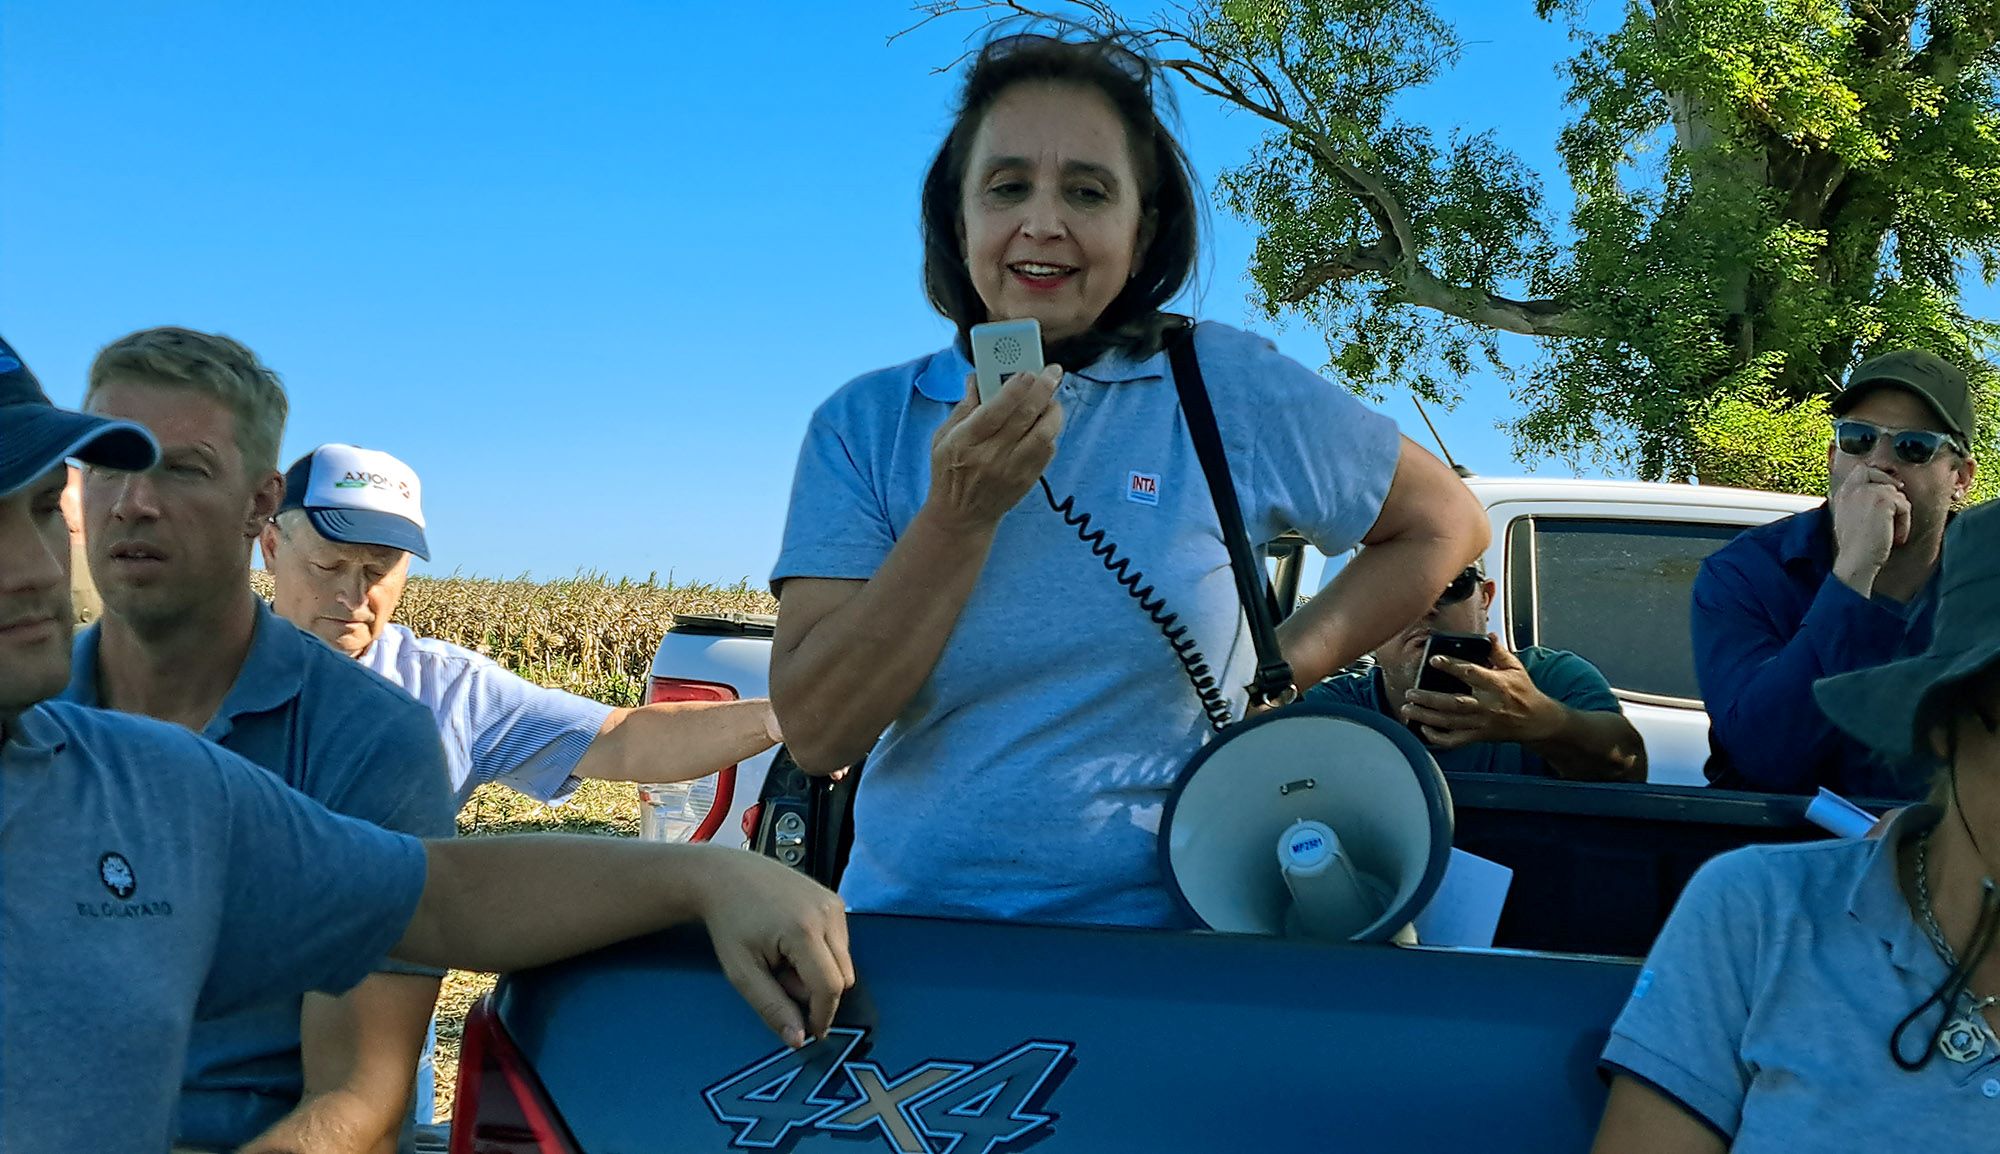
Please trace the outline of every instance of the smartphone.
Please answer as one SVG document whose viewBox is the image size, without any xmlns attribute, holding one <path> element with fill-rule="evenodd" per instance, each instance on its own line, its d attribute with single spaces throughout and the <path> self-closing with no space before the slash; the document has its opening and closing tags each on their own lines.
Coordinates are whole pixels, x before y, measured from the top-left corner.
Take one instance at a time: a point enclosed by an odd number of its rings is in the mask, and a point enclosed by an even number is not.
<svg viewBox="0 0 2000 1154">
<path fill-rule="evenodd" d="M 1453 657 L 1480 666 L 1487 666 L 1491 660 L 1492 642 L 1489 636 L 1440 632 L 1433 632 L 1428 640 L 1416 687 L 1421 690 L 1450 694 L 1470 693 L 1470 687 L 1461 679 L 1432 665 L 1432 658 L 1439 656 Z"/>
<path fill-rule="evenodd" d="M 1032 318 L 1018 320 L 977 324 L 970 330 L 969 339 L 973 357 L 978 395 L 982 404 L 991 403 L 1007 380 L 1018 373 L 1038 373 L 1045 367 L 1039 322 Z"/>
</svg>

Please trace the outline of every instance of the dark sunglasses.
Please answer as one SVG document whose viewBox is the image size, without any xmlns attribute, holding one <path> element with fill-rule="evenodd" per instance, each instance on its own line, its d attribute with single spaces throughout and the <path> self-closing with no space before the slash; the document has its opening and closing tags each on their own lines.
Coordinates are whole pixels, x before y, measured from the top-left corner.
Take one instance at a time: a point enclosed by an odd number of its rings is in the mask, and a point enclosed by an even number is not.
<svg viewBox="0 0 2000 1154">
<path fill-rule="evenodd" d="M 1840 452 L 1853 457 L 1868 457 L 1883 437 L 1891 437 L 1894 454 L 1899 460 L 1912 465 L 1928 464 L 1941 449 L 1949 447 L 1956 453 L 1965 454 L 1951 434 L 1926 430 L 1894 429 L 1879 427 L 1859 420 L 1842 420 L 1835 423 L 1835 442 Z"/>
<path fill-rule="evenodd" d="M 1479 587 L 1483 578 L 1481 573 L 1477 567 L 1468 567 L 1451 581 L 1436 600 L 1436 607 L 1441 608 L 1462 602 L 1469 598 Z"/>
<path fill-rule="evenodd" d="M 1060 37 L 1037 33 L 1022 33 L 1001 37 L 989 42 L 981 52 L 982 60 L 1001 60 L 1023 49 L 1052 44 L 1066 44 L 1076 47 L 1094 47 L 1100 56 L 1115 69 L 1142 86 L 1150 87 L 1152 69 L 1146 60 L 1136 53 L 1117 44 L 1106 41 L 1090 43 L 1067 41 Z"/>
</svg>

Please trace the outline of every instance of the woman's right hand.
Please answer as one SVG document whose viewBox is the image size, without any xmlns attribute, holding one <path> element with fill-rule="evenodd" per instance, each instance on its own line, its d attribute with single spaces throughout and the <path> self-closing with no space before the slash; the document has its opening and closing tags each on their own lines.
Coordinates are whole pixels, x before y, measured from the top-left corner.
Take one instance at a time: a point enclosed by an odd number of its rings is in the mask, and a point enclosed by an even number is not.
<svg viewBox="0 0 2000 1154">
<path fill-rule="evenodd" d="M 957 527 L 982 531 L 994 527 L 1021 499 L 1053 458 L 1063 419 L 1062 408 L 1053 397 L 1064 370 L 1052 364 L 1036 374 L 1019 374 L 1008 380 L 990 404 L 979 403 L 974 376 L 968 374 L 965 397 L 934 436 L 932 446 L 931 490 L 927 503 L 933 513 Z"/>
</svg>

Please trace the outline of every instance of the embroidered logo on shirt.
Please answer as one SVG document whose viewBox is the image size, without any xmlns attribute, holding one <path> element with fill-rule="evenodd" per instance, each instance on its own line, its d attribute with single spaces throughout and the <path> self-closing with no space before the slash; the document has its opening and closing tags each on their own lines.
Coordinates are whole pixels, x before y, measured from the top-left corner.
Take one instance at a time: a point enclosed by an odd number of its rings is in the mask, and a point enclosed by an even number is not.
<svg viewBox="0 0 2000 1154">
<path fill-rule="evenodd" d="M 1129 474 L 1127 494 L 1127 501 L 1152 506 L 1158 506 L 1160 498 L 1160 475 L 1151 474 L 1134 471 Z"/>
<path fill-rule="evenodd" d="M 101 856 L 99 863 L 99 877 L 108 891 L 121 901 L 130 898 L 136 890 L 136 877 L 130 862 L 117 852 L 107 852 Z"/>
</svg>

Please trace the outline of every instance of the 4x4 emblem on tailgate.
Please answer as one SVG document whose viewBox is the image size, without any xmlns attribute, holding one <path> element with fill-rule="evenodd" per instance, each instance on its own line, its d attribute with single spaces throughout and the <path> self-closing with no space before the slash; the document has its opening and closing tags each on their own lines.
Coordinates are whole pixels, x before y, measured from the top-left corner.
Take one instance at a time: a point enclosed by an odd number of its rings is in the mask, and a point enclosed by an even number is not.
<svg viewBox="0 0 2000 1154">
<path fill-rule="evenodd" d="M 821 1040 L 796 1051 L 782 1049 L 702 1091 L 717 1120 L 738 1130 L 730 1145 L 739 1149 L 788 1150 L 812 1130 L 853 1135 L 875 1133 L 899 1154 L 991 1154 L 1004 1146 L 1019 1151 L 1050 1135 L 1057 1117 L 1046 1109 L 1047 1100 L 1073 1067 L 1072 1043 L 1030 1040 L 983 1064 L 932 1059 L 890 1079 L 878 1063 L 854 1060 L 865 1045 L 867 1030 L 835 1027 Z"/>
</svg>

